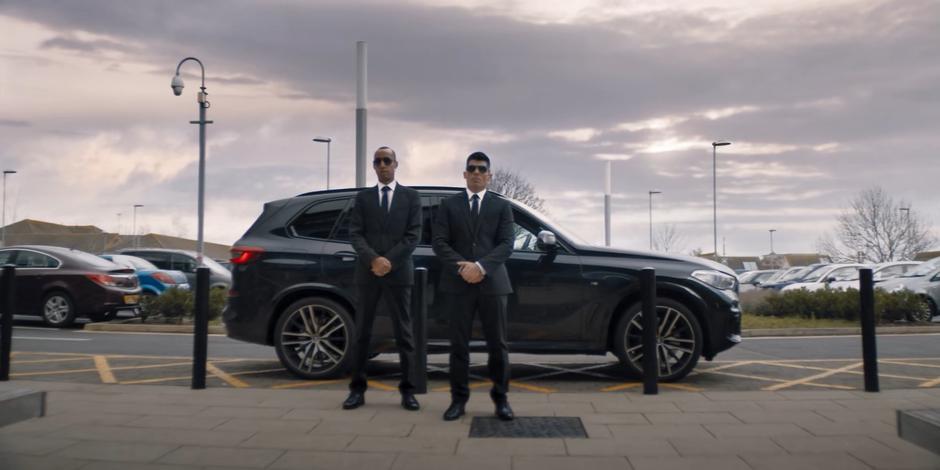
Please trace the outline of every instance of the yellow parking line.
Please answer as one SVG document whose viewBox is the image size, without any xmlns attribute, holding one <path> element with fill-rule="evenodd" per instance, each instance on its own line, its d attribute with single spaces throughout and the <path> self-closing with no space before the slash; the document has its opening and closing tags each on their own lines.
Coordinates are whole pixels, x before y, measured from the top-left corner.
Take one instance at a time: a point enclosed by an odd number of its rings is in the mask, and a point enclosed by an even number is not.
<svg viewBox="0 0 940 470">
<path fill-rule="evenodd" d="M 98 372 L 97 367 L 92 369 L 78 369 L 51 371 L 31 372 L 12 374 L 10 376 L 30 376 L 53 375 L 88 372 Z M 132 366 L 112 367 L 109 369 L 113 371 L 124 370 L 131 370 L 157 368 L 191 365 L 191 362 L 175 362 L 173 363 L 157 364 L 138 366 Z M 218 362 L 232 362 L 230 361 L 215 361 Z M 115 356 L 109 356 L 113 358 Z"/>
<path fill-rule="evenodd" d="M 387 391 L 398 391 L 398 388 L 378 381 L 369 380 L 367 382 L 368 386 L 376 388 Z"/>
<path fill-rule="evenodd" d="M 129 381 L 123 381 L 119 383 L 123 385 L 130 384 L 158 383 L 163 382 L 174 381 L 178 380 L 191 379 L 192 375 L 185 375 L 187 376 L 165 377 L 149 379 Z M 243 371 L 235 373 L 231 373 L 228 375 L 235 376 L 259 374 L 278 371 L 284 371 L 284 368 L 278 368 L 276 369 L 272 369 L 253 371 Z"/>
<path fill-rule="evenodd" d="M 230 385 L 237 388 L 247 388 L 251 386 L 249 384 L 231 375 L 220 369 L 214 364 L 211 361 L 206 364 L 207 371 L 224 381 Z"/>
<path fill-rule="evenodd" d="M 795 380 L 785 382 L 763 388 L 762 390 L 769 391 L 775 391 L 802 384 L 848 371 L 859 367 L 863 365 L 862 361 L 836 369 L 831 369 L 826 372 L 821 373 Z"/>
<path fill-rule="evenodd" d="M 80 361 L 85 360 L 92 359 L 92 355 L 87 355 L 83 357 L 72 357 L 68 358 L 48 359 L 28 360 L 16 361 L 11 361 L 12 364 L 25 364 L 44 363 L 59 362 Z"/>
<path fill-rule="evenodd" d="M 624 390 L 636 387 L 638 387 L 643 384 L 636 382 L 627 382 L 629 383 L 620 384 L 606 387 L 601 389 L 602 392 L 610 392 Z"/>
<path fill-rule="evenodd" d="M 933 387 L 939 385 L 940 385 L 940 377 L 938 377 L 938 378 L 924 382 L 918 385 L 918 387 L 922 388 L 926 388 Z"/>
<path fill-rule="evenodd" d="M 114 375 L 106 357 L 101 355 L 94 355 L 94 362 L 102 382 L 109 384 L 118 383 Z"/>
<path fill-rule="evenodd" d="M 689 385 L 673 383 L 660 383 L 659 386 L 666 388 L 670 388 L 684 391 L 693 392 L 700 392 L 705 391 L 705 389 Z"/>
<path fill-rule="evenodd" d="M 532 385 L 527 383 L 514 381 L 509 381 L 510 385 L 514 387 L 518 387 L 524 389 L 535 392 L 546 393 L 552 393 L 557 391 L 557 389 Z"/>
<path fill-rule="evenodd" d="M 923 364 L 904 361 L 896 360 L 892 360 L 878 360 L 880 362 L 898 365 L 904 365 L 921 367 L 932 368 L 940 368 L 940 365 L 932 364 Z"/>
<path fill-rule="evenodd" d="M 786 380 L 774 378 L 760 376 L 740 374 L 722 371 L 714 372 L 714 374 L 733 377 L 781 383 L 786 382 Z M 838 385 L 826 384 L 822 384 L 811 382 L 807 382 L 802 384 L 803 385 L 825 388 L 831 388 L 845 390 L 854 390 L 853 387 Z"/>
<path fill-rule="evenodd" d="M 299 382 L 295 383 L 290 383 L 277 385 L 270 387 L 273 389 L 286 389 L 306 387 L 343 382 L 346 379 L 335 379 L 331 380 L 316 380 Z"/>
</svg>

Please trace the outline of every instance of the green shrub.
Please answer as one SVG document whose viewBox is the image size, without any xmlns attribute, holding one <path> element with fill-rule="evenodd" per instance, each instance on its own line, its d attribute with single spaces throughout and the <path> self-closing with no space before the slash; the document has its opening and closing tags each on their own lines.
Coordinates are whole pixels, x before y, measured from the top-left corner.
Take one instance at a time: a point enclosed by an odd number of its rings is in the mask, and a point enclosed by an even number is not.
<svg viewBox="0 0 940 470">
<path fill-rule="evenodd" d="M 795 317 L 810 319 L 829 319 L 857 321 L 860 313 L 860 298 L 859 291 L 855 289 L 840 290 L 824 289 L 816 291 L 808 291 L 800 289 L 783 293 L 774 293 L 750 299 L 746 304 L 742 298 L 742 307 L 746 313 L 760 316 Z M 909 291 L 887 292 L 875 289 L 875 311 L 876 321 L 880 323 L 890 323 L 910 319 L 916 317 L 927 308 L 920 296 Z"/>
<path fill-rule="evenodd" d="M 193 318 L 195 301 L 194 300 L 195 294 L 194 290 L 186 290 L 171 288 L 158 296 L 145 296 L 142 301 L 141 310 L 141 317 L 144 322 L 153 323 L 176 323 L 191 322 Z M 224 289 L 210 289 L 209 302 L 209 319 L 212 320 L 220 317 L 226 302 L 226 293 Z"/>
</svg>

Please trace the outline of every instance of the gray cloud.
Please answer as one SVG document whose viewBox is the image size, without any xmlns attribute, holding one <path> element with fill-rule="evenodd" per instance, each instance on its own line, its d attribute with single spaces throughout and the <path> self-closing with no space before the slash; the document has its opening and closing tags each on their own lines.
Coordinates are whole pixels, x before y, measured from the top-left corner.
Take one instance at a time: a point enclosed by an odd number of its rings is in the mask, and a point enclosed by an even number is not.
<svg viewBox="0 0 940 470">
<path fill-rule="evenodd" d="M 107 51 L 130 52 L 134 51 L 134 48 L 114 41 L 98 39 L 96 40 L 83 40 L 72 37 L 57 36 L 57 37 L 43 41 L 40 45 L 40 49 L 59 49 L 82 52 L 100 52 Z"/>
<path fill-rule="evenodd" d="M 32 125 L 30 122 L 22 120 L 0 118 L 0 126 L 9 127 L 29 127 Z"/>
</svg>

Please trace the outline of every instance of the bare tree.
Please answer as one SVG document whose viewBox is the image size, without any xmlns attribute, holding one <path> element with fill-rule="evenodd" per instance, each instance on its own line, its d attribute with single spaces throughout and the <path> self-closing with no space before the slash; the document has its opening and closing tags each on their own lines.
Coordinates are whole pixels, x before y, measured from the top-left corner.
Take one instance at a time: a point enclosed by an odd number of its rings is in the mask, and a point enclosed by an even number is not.
<svg viewBox="0 0 940 470">
<path fill-rule="evenodd" d="M 661 224 L 654 230 L 653 243 L 654 250 L 662 252 L 678 252 L 684 249 L 686 241 L 685 236 L 677 227 L 675 224 Z"/>
<path fill-rule="evenodd" d="M 492 180 L 488 188 L 503 195 L 521 202 L 532 208 L 544 213 L 544 200 L 537 196 L 534 186 L 526 179 L 521 175 L 511 170 L 502 169 L 498 169 L 494 171 Z"/>
<path fill-rule="evenodd" d="M 828 254 L 835 262 L 882 262 L 912 259 L 919 252 L 926 251 L 936 244 L 936 239 L 931 233 L 925 220 L 915 211 L 907 201 L 897 201 L 891 197 L 880 187 L 876 186 L 862 191 L 851 200 L 849 207 L 838 216 L 835 234 L 826 234 L 817 241 L 819 251 Z"/>
</svg>

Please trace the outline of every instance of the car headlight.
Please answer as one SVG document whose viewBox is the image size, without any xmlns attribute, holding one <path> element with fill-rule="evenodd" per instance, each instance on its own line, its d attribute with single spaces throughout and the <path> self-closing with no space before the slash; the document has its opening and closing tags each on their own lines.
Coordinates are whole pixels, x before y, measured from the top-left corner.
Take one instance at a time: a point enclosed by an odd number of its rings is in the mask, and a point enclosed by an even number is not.
<svg viewBox="0 0 940 470">
<path fill-rule="evenodd" d="M 691 276 L 697 280 L 721 290 L 734 290 L 737 284 L 737 279 L 733 276 L 714 270 L 700 270 L 692 273 Z"/>
</svg>

